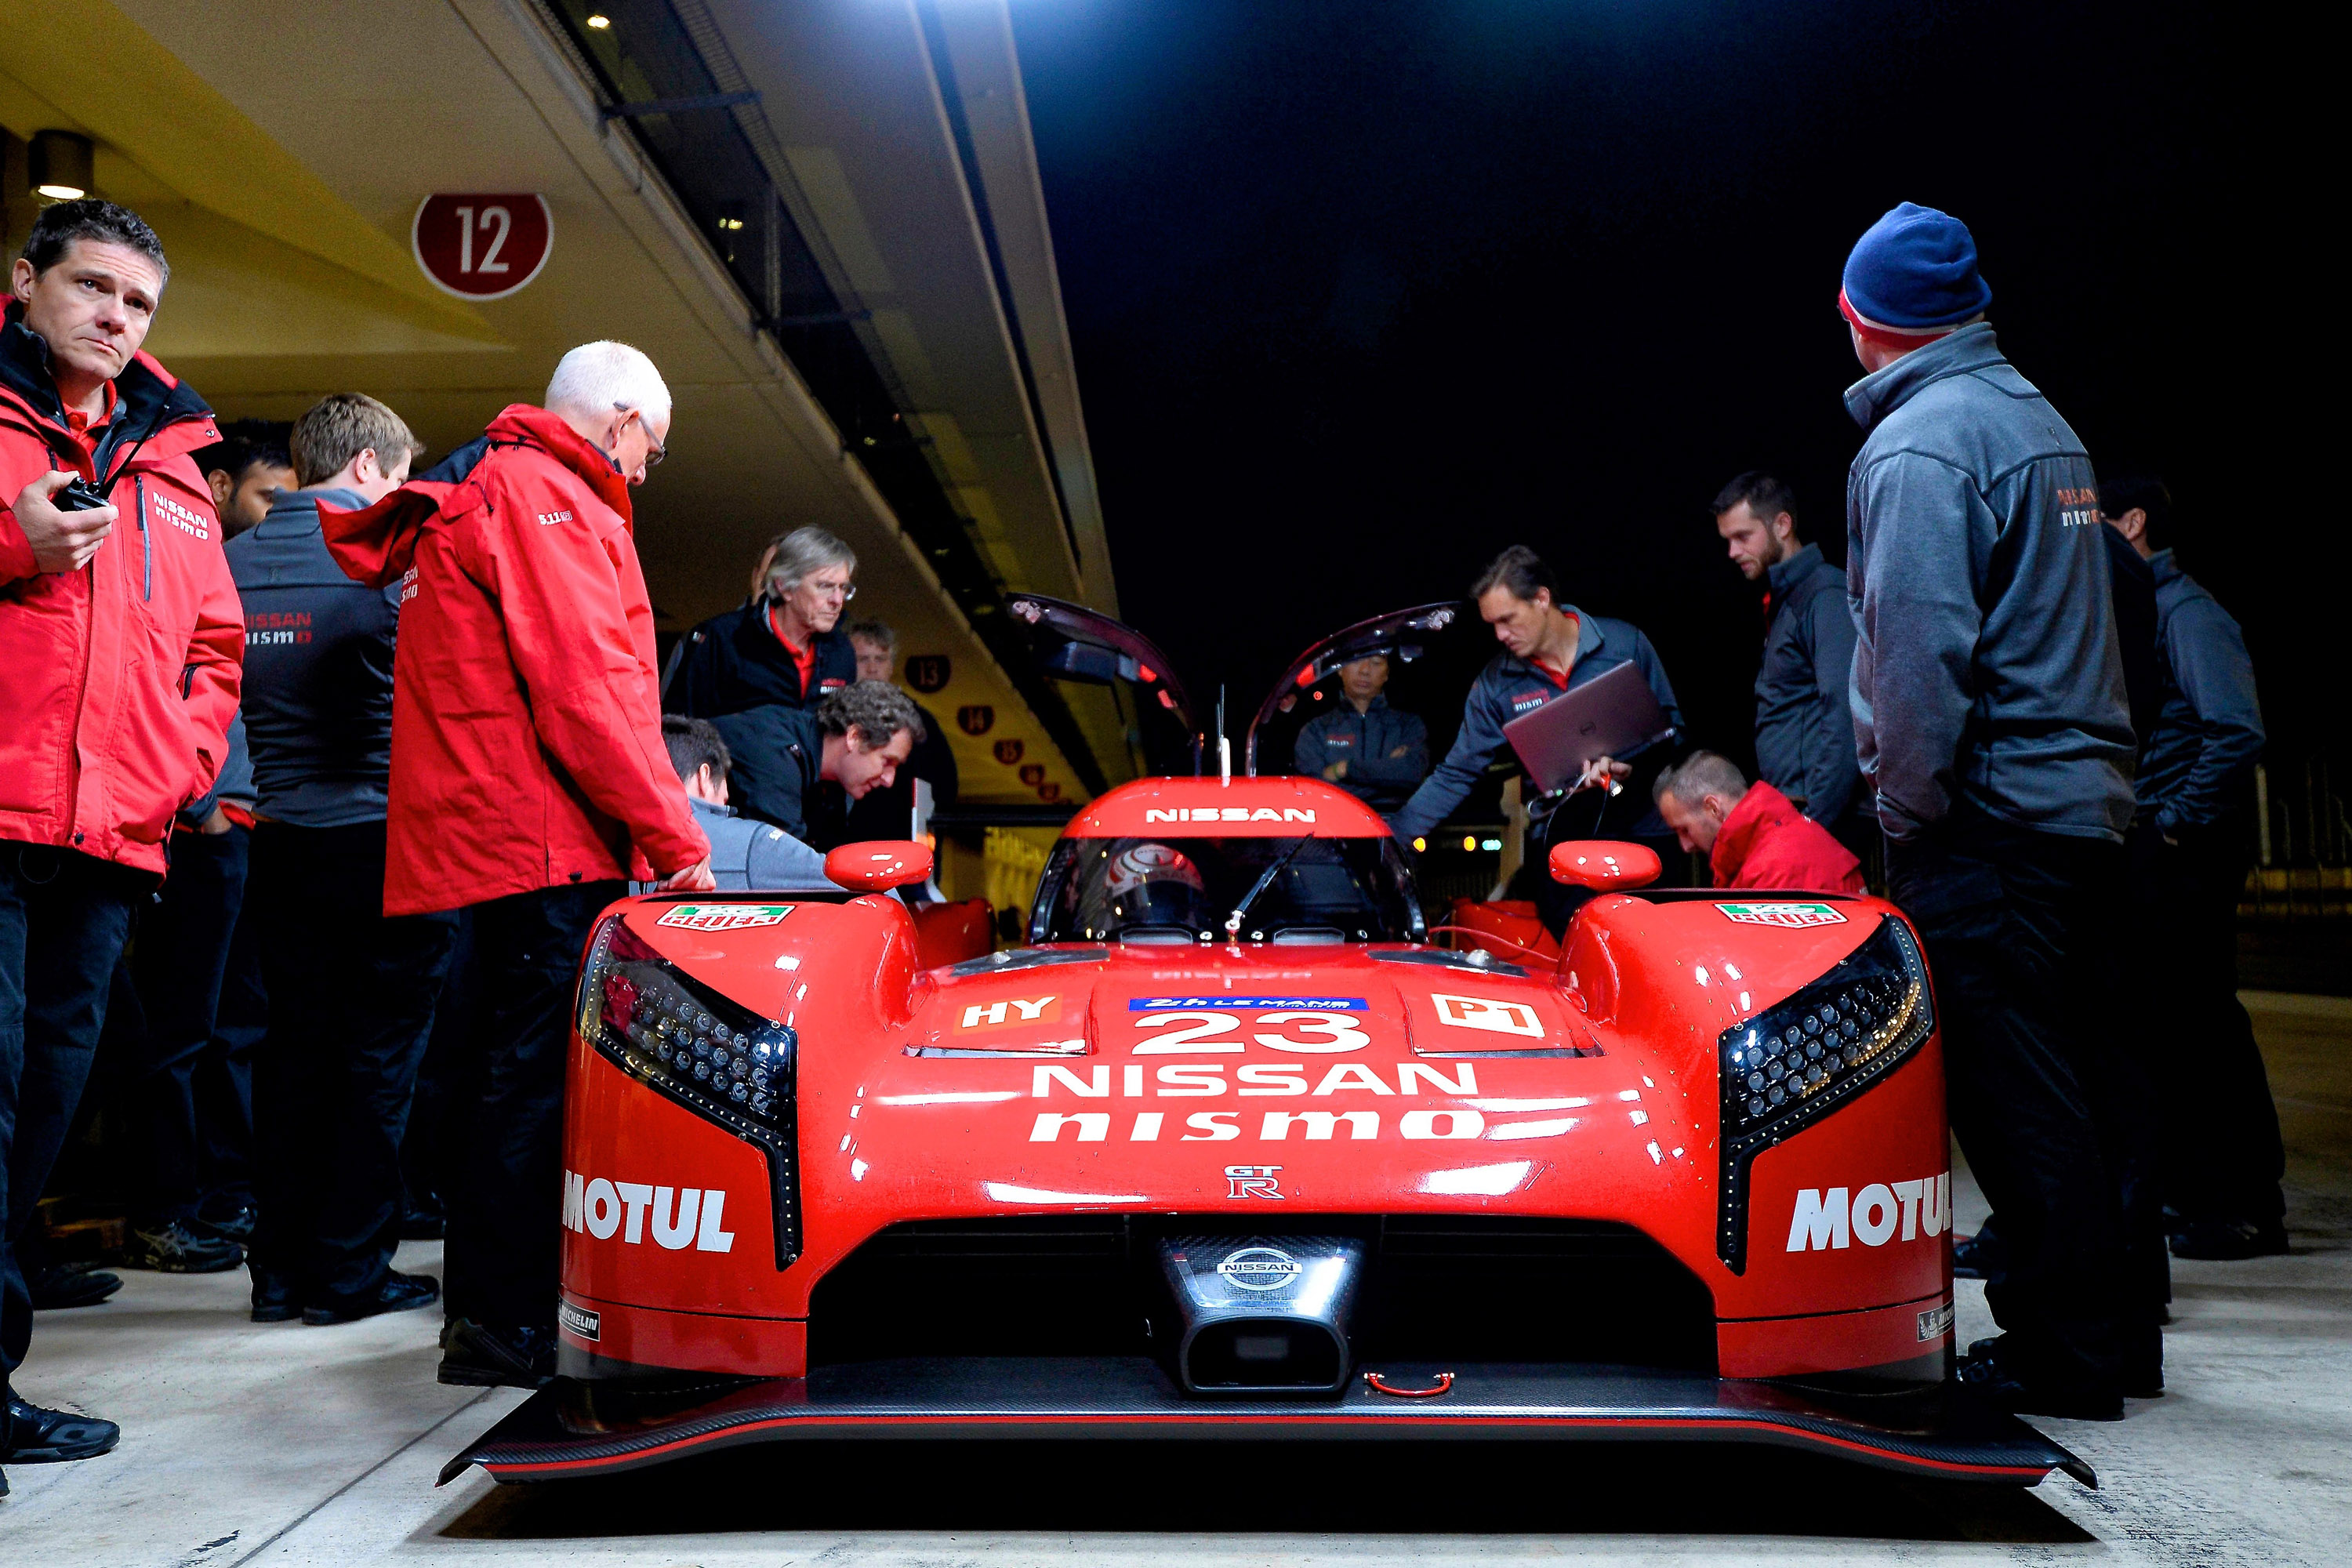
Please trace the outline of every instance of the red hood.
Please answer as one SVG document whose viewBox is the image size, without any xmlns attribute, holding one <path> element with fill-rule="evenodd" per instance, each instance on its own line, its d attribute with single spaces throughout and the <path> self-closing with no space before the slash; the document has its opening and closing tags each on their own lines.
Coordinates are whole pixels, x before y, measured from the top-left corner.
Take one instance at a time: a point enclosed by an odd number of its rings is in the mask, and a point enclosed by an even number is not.
<svg viewBox="0 0 2352 1568">
<path fill-rule="evenodd" d="M 1710 855 L 1710 868 L 1715 884 L 1725 889 L 1736 885 L 1736 879 L 1761 835 L 1798 818 L 1801 815 L 1780 790 L 1766 782 L 1755 782 L 1725 818 Z"/>
<path fill-rule="evenodd" d="M 467 510 L 478 498 L 472 469 L 491 451 L 503 447 L 529 447 L 553 458 L 582 479 L 627 525 L 633 521 L 628 485 L 609 458 L 553 413 L 527 404 L 504 408 L 478 439 L 370 507 L 349 512 L 322 502 L 318 506 L 324 539 L 338 565 L 352 578 L 373 586 L 387 586 L 407 572 L 424 532 L 436 517 Z"/>
</svg>

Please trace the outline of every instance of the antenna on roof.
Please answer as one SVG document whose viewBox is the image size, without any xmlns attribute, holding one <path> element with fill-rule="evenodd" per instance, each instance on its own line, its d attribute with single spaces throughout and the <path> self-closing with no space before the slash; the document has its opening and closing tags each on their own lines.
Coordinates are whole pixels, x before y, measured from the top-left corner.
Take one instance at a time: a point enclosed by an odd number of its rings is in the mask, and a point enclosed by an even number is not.
<svg viewBox="0 0 2352 1568">
<path fill-rule="evenodd" d="M 1221 682 L 1216 712 L 1217 743 L 1221 773 L 1221 784 L 1230 786 L 1232 775 L 1232 749 L 1230 740 L 1226 733 L 1226 699 L 1224 687 Z"/>
</svg>

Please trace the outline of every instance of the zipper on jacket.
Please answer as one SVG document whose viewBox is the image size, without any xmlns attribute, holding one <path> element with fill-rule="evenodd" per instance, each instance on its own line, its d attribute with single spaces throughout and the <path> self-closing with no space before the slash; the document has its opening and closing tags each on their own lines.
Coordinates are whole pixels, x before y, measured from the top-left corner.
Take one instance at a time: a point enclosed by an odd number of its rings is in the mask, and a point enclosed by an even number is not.
<svg viewBox="0 0 2352 1568">
<path fill-rule="evenodd" d="M 152 540 L 145 519 L 143 476 L 134 477 L 134 492 L 139 530 L 142 535 L 142 599 L 152 602 Z"/>
</svg>

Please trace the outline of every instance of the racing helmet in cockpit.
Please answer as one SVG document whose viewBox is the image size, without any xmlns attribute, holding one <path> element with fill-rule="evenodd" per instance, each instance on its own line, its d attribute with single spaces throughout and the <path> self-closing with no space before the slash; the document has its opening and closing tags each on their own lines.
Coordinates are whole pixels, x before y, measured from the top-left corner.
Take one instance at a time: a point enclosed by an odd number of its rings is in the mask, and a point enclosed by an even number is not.
<svg viewBox="0 0 2352 1568">
<path fill-rule="evenodd" d="M 1086 925 L 1105 931 L 1148 926 L 1174 926 L 1195 931 L 1207 928 L 1211 918 L 1203 876 L 1189 857 L 1168 844 L 1148 841 L 1132 843 L 1116 850 L 1091 890 L 1097 909 L 1081 911 Z"/>
</svg>

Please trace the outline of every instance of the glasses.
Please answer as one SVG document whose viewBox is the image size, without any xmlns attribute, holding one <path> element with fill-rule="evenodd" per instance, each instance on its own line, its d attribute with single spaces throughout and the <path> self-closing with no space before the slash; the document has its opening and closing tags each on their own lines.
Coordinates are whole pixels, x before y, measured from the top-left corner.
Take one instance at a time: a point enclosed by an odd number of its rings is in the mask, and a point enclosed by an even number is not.
<svg viewBox="0 0 2352 1568">
<path fill-rule="evenodd" d="M 625 427 L 630 418 L 635 417 L 638 421 L 646 439 L 648 450 L 644 461 L 645 468 L 648 469 L 659 466 L 666 457 L 666 445 L 654 437 L 650 424 L 641 409 L 615 405 L 615 411 L 620 416 L 615 427 L 613 438 L 617 446 L 620 431 Z"/>
<path fill-rule="evenodd" d="M 831 597 L 838 595 L 845 603 L 856 597 L 858 588 L 853 584 L 826 584 L 813 582 L 804 582 L 803 585 L 814 595 L 821 597 Z"/>
</svg>

